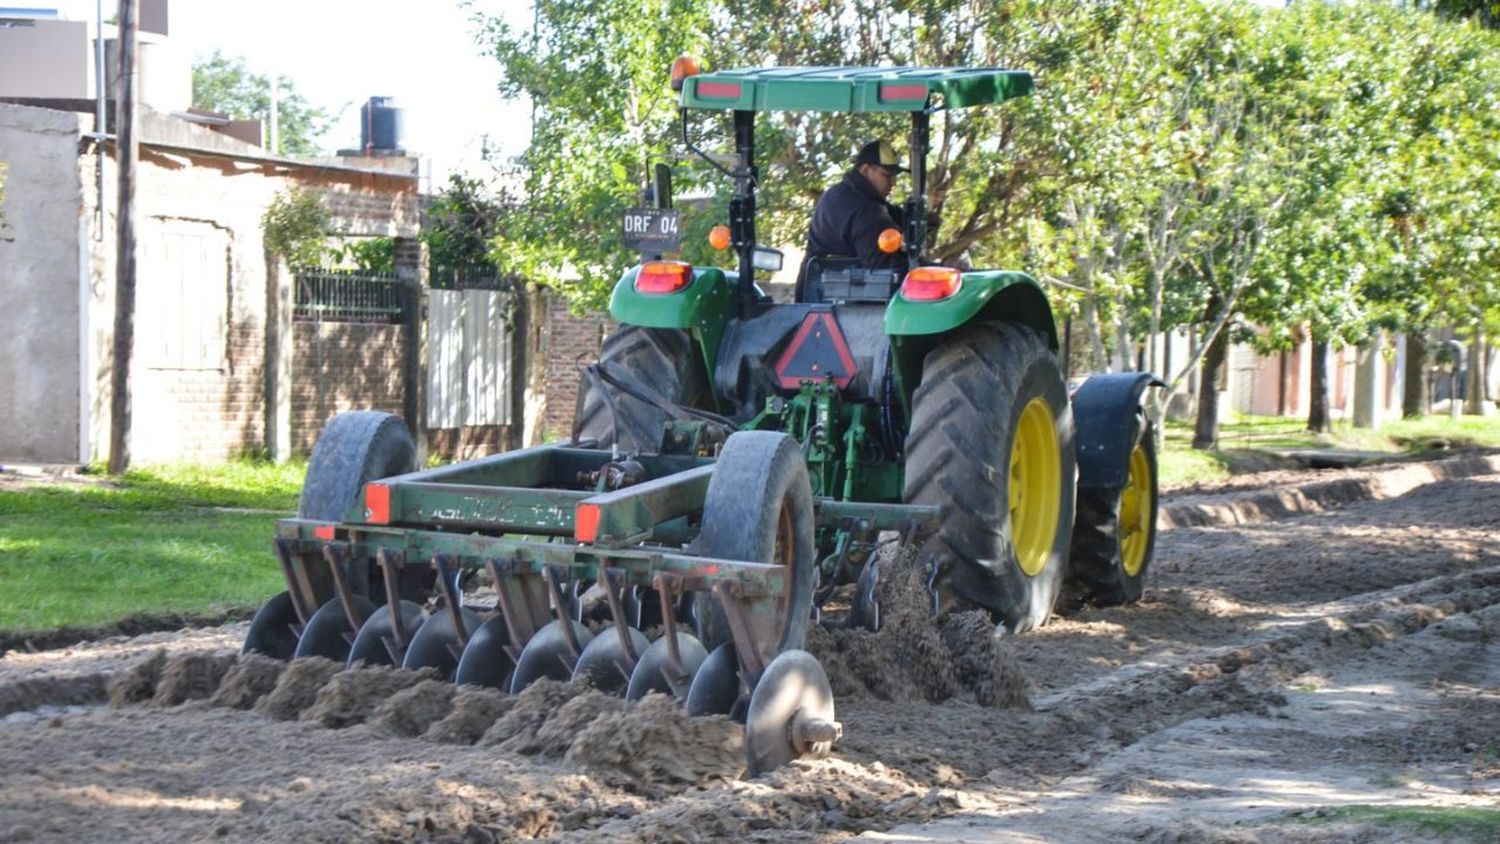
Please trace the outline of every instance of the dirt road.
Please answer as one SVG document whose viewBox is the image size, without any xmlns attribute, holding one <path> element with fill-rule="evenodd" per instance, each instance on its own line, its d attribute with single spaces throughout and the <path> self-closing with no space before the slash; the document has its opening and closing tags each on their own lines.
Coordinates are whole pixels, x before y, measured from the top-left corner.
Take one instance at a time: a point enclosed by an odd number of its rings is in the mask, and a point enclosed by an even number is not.
<svg viewBox="0 0 1500 844">
<path fill-rule="evenodd" d="M 963 619 L 935 629 L 904 604 L 902 559 L 892 558 L 881 634 L 820 634 L 813 642 L 834 680 L 845 736 L 832 759 L 798 763 L 759 780 L 741 781 L 737 728 L 723 721 L 681 718 L 663 700 L 631 707 L 571 687 L 542 685 L 513 700 L 462 691 L 402 671 L 344 671 L 308 660 L 290 669 L 231 657 L 244 625 L 110 641 L 0 659 L 0 841 L 163 841 L 559 840 L 570 841 L 837 840 L 855 836 L 904 841 L 1492 841 L 1500 828 L 1492 814 L 1338 811 L 1338 806 L 1500 808 L 1500 473 L 1397 486 L 1372 482 L 1378 471 L 1340 473 L 1357 489 L 1396 496 L 1321 508 L 1300 503 L 1295 490 L 1328 475 L 1273 475 L 1288 506 L 1240 506 L 1254 484 L 1168 496 L 1181 513 L 1204 502 L 1259 520 L 1231 526 L 1179 527 L 1163 532 L 1146 600 L 1130 608 L 1077 611 L 1032 634 L 996 640 Z M 1411 817 L 1457 821 L 1447 828 L 1391 824 Z"/>
</svg>

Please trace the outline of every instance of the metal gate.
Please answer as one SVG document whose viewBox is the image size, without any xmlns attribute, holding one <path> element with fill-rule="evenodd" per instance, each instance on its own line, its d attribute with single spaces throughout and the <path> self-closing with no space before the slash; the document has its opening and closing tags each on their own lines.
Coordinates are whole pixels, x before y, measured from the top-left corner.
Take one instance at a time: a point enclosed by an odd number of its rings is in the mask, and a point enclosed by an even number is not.
<svg viewBox="0 0 1500 844">
<path fill-rule="evenodd" d="M 428 365 L 426 421 L 429 429 L 511 425 L 512 317 L 510 293 L 495 290 L 473 289 L 431 289 L 428 294 Z"/>
</svg>

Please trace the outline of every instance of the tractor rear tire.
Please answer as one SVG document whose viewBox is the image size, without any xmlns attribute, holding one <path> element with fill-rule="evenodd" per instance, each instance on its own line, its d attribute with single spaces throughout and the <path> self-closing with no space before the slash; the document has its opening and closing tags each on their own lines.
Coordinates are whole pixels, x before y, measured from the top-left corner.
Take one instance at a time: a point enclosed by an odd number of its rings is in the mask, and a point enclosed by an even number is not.
<svg viewBox="0 0 1500 844">
<path fill-rule="evenodd" d="M 962 329 L 925 357 L 922 380 L 915 393 L 906 450 L 905 501 L 942 507 L 942 525 L 923 550 L 940 614 L 979 606 L 1014 633 L 1045 624 L 1057 603 L 1067 561 L 1074 506 L 1075 464 L 1073 419 L 1063 376 L 1043 334 L 1015 323 L 981 323 Z"/>
<path fill-rule="evenodd" d="M 774 618 L 748 619 L 755 634 L 762 667 L 785 650 L 802 648 L 811 619 L 812 599 L 817 567 L 812 494 L 806 464 L 796 440 L 783 433 L 765 431 L 743 431 L 730 435 L 715 465 L 705 500 L 702 530 L 690 550 L 704 557 L 779 564 L 789 569 L 784 593 L 775 597 Z M 703 644 L 710 651 L 733 638 L 723 606 L 707 593 L 698 593 L 695 611 Z"/>
<path fill-rule="evenodd" d="M 416 471 L 416 447 L 404 421 L 388 413 L 373 411 L 343 412 L 330 420 L 319 436 L 310 460 L 298 507 L 298 518 L 335 522 L 343 520 L 349 508 L 365 485 L 371 481 Z"/>
<path fill-rule="evenodd" d="M 1070 557 L 1067 587 L 1071 600 L 1102 606 L 1130 604 L 1140 600 L 1155 542 L 1158 505 L 1157 480 L 1157 461 L 1152 427 L 1137 420 L 1139 432 L 1130 455 L 1127 479 L 1122 487 L 1080 488 Z"/>
<path fill-rule="evenodd" d="M 707 380 L 695 344 L 687 332 L 674 329 L 657 329 L 626 325 L 617 329 L 605 340 L 600 357 L 601 363 L 613 364 L 668 401 L 692 407 L 707 391 Z M 622 451 L 637 453 L 656 453 L 659 449 L 664 425 L 670 418 L 663 410 L 606 384 L 589 384 L 579 421 L 579 437 L 596 439 L 600 448 L 618 445 Z"/>
</svg>

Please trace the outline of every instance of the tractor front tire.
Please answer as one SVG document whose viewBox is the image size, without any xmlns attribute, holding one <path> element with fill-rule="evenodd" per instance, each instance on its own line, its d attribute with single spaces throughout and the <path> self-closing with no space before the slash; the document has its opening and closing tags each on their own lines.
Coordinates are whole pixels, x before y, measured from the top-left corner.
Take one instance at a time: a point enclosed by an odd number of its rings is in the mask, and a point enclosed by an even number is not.
<svg viewBox="0 0 1500 844">
<path fill-rule="evenodd" d="M 599 361 L 624 372 L 665 400 L 675 404 L 693 406 L 707 390 L 707 381 L 693 339 L 683 330 L 657 329 L 626 325 L 617 329 L 605 340 Z M 654 453 L 659 450 L 664 425 L 670 417 L 661 409 L 602 382 L 588 385 L 578 425 L 580 438 L 594 438 L 602 449 L 617 445 L 625 452 Z"/>
<path fill-rule="evenodd" d="M 921 384 L 915 392 L 907 446 L 904 500 L 942 507 L 942 526 L 923 548 L 940 614 L 979 606 L 1014 633 L 1034 629 L 1047 621 L 1057 601 L 1064 575 L 1073 518 L 1075 475 L 1074 428 L 1064 378 L 1043 334 L 1015 323 L 979 323 L 956 332 L 925 357 Z"/>
<path fill-rule="evenodd" d="M 1138 433 L 1130 454 L 1126 481 L 1122 487 L 1080 488 L 1071 552 L 1067 587 L 1071 600 L 1103 606 L 1123 605 L 1140 601 L 1149 563 L 1154 551 L 1158 505 L 1157 478 L 1157 459 L 1152 428 L 1137 418 Z"/>
</svg>

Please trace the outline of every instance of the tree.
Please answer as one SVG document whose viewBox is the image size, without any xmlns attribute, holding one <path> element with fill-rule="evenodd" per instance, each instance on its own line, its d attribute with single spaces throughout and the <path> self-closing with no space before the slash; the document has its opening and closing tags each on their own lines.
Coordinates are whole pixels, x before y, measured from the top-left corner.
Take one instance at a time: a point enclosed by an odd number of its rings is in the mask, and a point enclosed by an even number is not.
<svg viewBox="0 0 1500 844">
<path fill-rule="evenodd" d="M 675 55 L 702 51 L 711 3 L 701 0 L 554 0 L 537 4 L 534 27 L 519 31 L 497 16 L 484 22 L 481 38 L 491 44 L 504 72 L 502 95 L 528 98 L 533 107 L 532 139 L 522 158 L 526 172 L 525 205 L 498 219 L 492 254 L 499 269 L 538 282 L 549 280 L 578 307 L 601 307 L 621 269 L 635 262 L 623 245 L 620 222 L 624 209 L 637 204 L 651 164 L 674 152 L 675 96 L 667 84 L 667 72 Z M 678 178 L 691 184 L 690 172 Z"/>
<path fill-rule="evenodd" d="M 196 61 L 193 66 L 192 97 L 195 106 L 241 119 L 269 121 L 271 108 L 271 81 L 269 77 L 251 72 L 243 57 L 228 57 L 216 50 L 207 58 Z M 274 154 L 315 155 L 320 152 L 319 140 L 329 127 L 330 115 L 325 110 L 311 106 L 295 89 L 289 77 L 277 76 L 277 118 L 281 150 L 272 150 Z"/>
<path fill-rule="evenodd" d="M 447 276 L 494 268 L 493 240 L 503 217 L 517 205 L 511 197 L 493 195 L 478 179 L 452 174 L 446 187 L 432 201 L 423 214 L 422 237 L 428 244 L 431 273 L 435 287 Z"/>
</svg>

